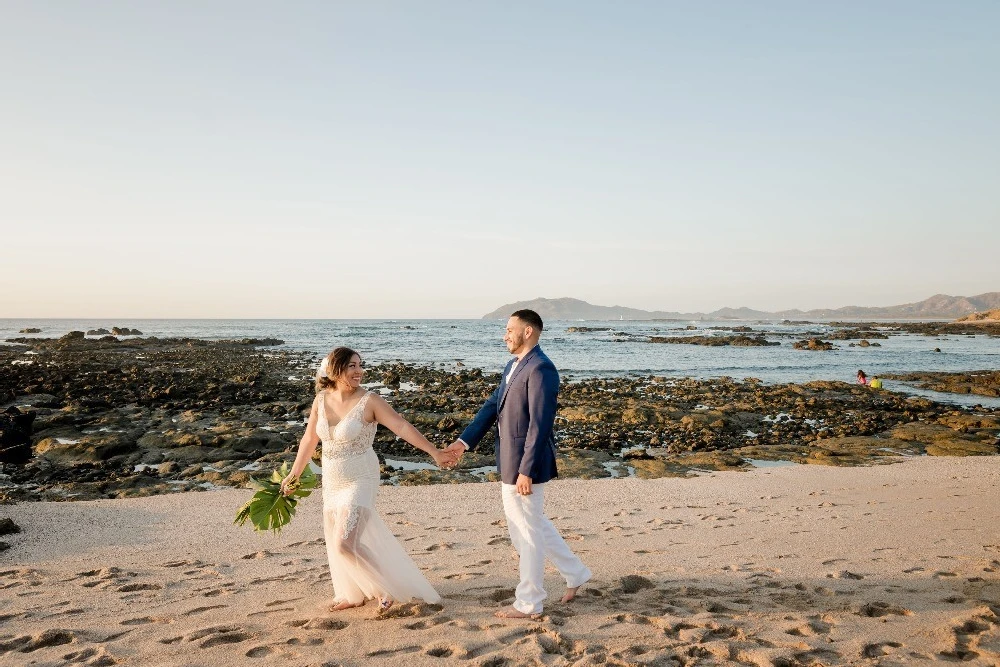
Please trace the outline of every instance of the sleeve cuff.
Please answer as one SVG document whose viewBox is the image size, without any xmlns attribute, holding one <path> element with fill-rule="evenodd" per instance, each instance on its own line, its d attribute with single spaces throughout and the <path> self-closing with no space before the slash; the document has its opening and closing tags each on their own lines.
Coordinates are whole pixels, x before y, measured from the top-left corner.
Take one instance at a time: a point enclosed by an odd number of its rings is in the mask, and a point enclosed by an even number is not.
<svg viewBox="0 0 1000 667">
<path fill-rule="evenodd" d="M 470 450 L 470 446 L 463 439 L 459 438 L 456 441 L 462 444 L 466 451 Z"/>
</svg>

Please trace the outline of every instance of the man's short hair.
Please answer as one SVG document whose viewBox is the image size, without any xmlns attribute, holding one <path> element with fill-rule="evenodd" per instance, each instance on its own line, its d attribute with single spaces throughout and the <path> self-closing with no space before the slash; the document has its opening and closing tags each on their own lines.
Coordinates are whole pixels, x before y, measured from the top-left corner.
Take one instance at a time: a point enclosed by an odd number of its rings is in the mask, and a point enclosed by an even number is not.
<svg viewBox="0 0 1000 667">
<path fill-rule="evenodd" d="M 529 309 L 520 309 L 511 314 L 512 317 L 516 317 L 526 324 L 541 332 L 543 329 L 543 321 L 537 312 Z"/>
</svg>

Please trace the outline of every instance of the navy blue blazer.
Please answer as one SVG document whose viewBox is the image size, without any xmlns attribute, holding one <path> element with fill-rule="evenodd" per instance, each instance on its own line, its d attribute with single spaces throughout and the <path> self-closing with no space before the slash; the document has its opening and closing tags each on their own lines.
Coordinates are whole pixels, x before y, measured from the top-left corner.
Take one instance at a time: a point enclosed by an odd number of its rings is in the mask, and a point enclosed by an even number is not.
<svg viewBox="0 0 1000 667">
<path fill-rule="evenodd" d="M 557 406 L 556 400 L 560 381 L 559 375 L 554 365 L 537 344 L 518 364 L 508 384 L 506 378 L 515 359 L 510 360 L 504 370 L 501 382 L 460 437 L 471 449 L 475 448 L 490 429 L 495 428 L 499 445 L 497 449 L 497 466 L 504 483 L 515 484 L 518 474 L 527 475 L 535 483 L 544 483 L 557 476 L 555 452 L 554 422 Z"/>
</svg>

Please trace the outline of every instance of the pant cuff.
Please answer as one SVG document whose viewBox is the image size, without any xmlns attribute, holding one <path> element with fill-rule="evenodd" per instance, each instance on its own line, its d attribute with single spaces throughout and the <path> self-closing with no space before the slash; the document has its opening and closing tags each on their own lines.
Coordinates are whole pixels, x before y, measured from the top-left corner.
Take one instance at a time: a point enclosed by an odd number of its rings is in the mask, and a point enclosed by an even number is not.
<svg viewBox="0 0 1000 667">
<path fill-rule="evenodd" d="M 522 613 L 529 614 L 537 614 L 542 612 L 543 607 L 540 604 L 536 607 L 527 603 L 516 600 L 511 607 Z"/>
</svg>

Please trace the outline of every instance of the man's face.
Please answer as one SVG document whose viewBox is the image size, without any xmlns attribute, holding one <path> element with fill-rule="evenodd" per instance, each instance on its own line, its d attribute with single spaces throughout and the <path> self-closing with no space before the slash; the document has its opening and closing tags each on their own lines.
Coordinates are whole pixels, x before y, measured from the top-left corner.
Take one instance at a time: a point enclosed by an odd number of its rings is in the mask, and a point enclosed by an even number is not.
<svg viewBox="0 0 1000 667">
<path fill-rule="evenodd" d="M 510 317 L 507 324 L 504 340 L 511 354 L 518 354 L 526 344 L 526 325 L 518 317 Z"/>
</svg>

